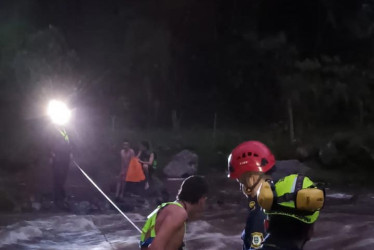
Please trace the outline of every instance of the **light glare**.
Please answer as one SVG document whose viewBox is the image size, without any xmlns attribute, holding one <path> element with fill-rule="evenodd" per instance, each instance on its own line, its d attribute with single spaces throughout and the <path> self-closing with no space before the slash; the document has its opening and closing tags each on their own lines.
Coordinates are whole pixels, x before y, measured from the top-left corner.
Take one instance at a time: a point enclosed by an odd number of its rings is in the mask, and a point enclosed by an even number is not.
<svg viewBox="0 0 374 250">
<path fill-rule="evenodd" d="M 62 125 L 66 124 L 69 120 L 71 115 L 71 112 L 66 105 L 66 104 L 60 101 L 55 100 L 51 100 L 48 105 L 47 113 L 50 117 L 53 123 L 57 124 L 58 125 Z"/>
</svg>

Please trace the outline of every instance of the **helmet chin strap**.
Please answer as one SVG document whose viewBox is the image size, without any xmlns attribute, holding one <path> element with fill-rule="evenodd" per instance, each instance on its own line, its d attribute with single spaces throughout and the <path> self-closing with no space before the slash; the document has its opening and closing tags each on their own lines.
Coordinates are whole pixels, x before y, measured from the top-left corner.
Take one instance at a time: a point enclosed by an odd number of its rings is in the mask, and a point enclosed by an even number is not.
<svg viewBox="0 0 374 250">
<path fill-rule="evenodd" d="M 252 192 L 255 188 L 260 182 L 262 178 L 263 174 L 260 174 L 258 179 L 257 180 L 252 186 L 248 187 L 246 187 L 245 192 L 248 194 L 252 194 Z"/>
</svg>

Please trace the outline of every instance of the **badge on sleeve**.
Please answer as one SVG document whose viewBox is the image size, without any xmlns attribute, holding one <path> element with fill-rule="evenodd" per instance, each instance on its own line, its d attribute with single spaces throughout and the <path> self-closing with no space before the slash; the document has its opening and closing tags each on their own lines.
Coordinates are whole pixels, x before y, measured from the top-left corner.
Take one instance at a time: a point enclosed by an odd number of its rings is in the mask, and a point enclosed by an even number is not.
<svg viewBox="0 0 374 250">
<path fill-rule="evenodd" d="M 251 234 L 252 239 L 251 248 L 255 248 L 255 249 L 260 247 L 261 246 L 264 239 L 263 234 L 259 232 L 255 232 Z"/>
</svg>

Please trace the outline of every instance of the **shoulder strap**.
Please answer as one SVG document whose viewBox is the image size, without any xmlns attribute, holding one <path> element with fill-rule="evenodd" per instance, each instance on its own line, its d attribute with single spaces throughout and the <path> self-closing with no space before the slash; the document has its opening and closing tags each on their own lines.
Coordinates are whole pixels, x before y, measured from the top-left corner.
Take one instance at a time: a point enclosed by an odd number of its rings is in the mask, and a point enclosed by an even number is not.
<svg viewBox="0 0 374 250">
<path fill-rule="evenodd" d="M 163 203 L 157 207 L 154 211 L 147 216 L 147 220 L 145 223 L 145 224 L 142 229 L 141 237 L 141 241 L 142 241 L 146 240 L 146 236 L 151 237 L 155 237 L 156 235 L 155 226 L 158 213 L 160 210 L 169 205 L 176 205 L 182 208 L 183 208 L 182 204 L 176 201 L 172 202 L 169 202 Z"/>
<path fill-rule="evenodd" d="M 176 205 L 182 208 L 183 208 L 183 205 L 178 202 L 179 201 L 176 201 L 172 202 L 168 202 L 163 204 L 169 205 L 173 204 L 171 205 Z"/>
</svg>

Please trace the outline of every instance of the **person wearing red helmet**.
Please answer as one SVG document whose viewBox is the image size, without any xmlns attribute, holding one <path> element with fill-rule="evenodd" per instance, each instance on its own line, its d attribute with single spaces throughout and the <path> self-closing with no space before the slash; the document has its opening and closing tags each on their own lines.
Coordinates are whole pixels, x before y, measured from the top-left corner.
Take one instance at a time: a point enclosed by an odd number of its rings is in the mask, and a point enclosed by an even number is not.
<svg viewBox="0 0 374 250">
<path fill-rule="evenodd" d="M 275 168 L 275 157 L 267 146 L 258 141 L 246 141 L 234 148 L 228 158 L 228 177 L 232 179 L 236 179 L 240 184 L 241 189 L 244 195 L 248 198 L 249 206 L 249 213 L 247 219 L 246 226 L 242 234 L 243 246 L 243 250 L 254 249 L 260 248 L 266 234 L 265 229 L 266 215 L 257 202 L 257 192 L 263 182 L 267 180 L 271 179 L 271 175 Z"/>
</svg>

